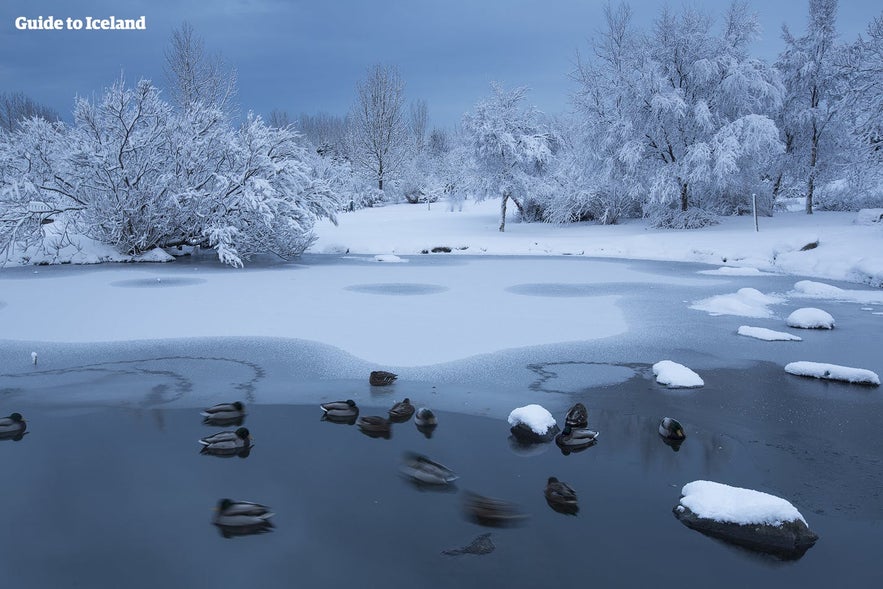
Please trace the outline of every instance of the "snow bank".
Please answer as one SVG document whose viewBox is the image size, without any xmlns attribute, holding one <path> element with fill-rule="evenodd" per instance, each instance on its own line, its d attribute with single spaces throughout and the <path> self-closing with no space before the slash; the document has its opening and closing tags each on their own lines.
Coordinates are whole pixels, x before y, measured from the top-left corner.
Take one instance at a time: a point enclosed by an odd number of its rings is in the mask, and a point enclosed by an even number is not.
<svg viewBox="0 0 883 589">
<path fill-rule="evenodd" d="M 399 263 L 406 262 L 408 261 L 398 256 L 391 254 L 379 254 L 374 256 L 374 260 L 378 262 L 393 263 Z"/>
<path fill-rule="evenodd" d="M 557 425 L 556 421 L 550 412 L 543 407 L 537 404 L 533 404 L 514 409 L 508 416 L 508 423 L 513 427 L 523 424 L 528 427 L 535 433 L 540 436 L 546 435 L 549 430 Z"/>
<path fill-rule="evenodd" d="M 767 274 L 754 267 L 721 267 L 713 270 L 704 270 L 698 271 L 699 274 L 710 275 L 735 276 L 757 276 Z"/>
<path fill-rule="evenodd" d="M 739 327 L 737 333 L 740 335 L 754 338 L 766 341 L 802 341 L 801 337 L 785 332 L 775 331 L 770 329 L 743 325 Z"/>
<path fill-rule="evenodd" d="M 136 262 L 150 262 L 161 263 L 173 261 L 176 258 L 160 248 L 154 248 L 154 249 L 139 255 L 133 257 L 131 261 Z"/>
<path fill-rule="evenodd" d="M 832 364 L 803 361 L 789 363 L 785 367 L 785 371 L 795 375 L 830 380 L 835 380 L 853 383 L 880 386 L 880 377 L 872 371 L 864 369 L 854 368 Z"/>
<path fill-rule="evenodd" d="M 698 516 L 720 522 L 728 522 L 742 525 L 763 524 L 778 526 L 786 522 L 799 521 L 806 525 L 806 521 L 798 510 L 785 499 L 759 491 L 731 486 L 711 481 L 698 480 L 687 484 L 682 488 L 680 505 L 689 509 Z"/>
<path fill-rule="evenodd" d="M 690 308 L 706 312 L 712 315 L 733 315 L 757 318 L 768 318 L 774 314 L 766 306 L 785 302 L 784 298 L 771 295 L 766 295 L 753 288 L 742 288 L 735 293 L 718 295 L 695 302 Z"/>
<path fill-rule="evenodd" d="M 859 210 L 856 216 L 855 223 L 859 225 L 864 225 L 883 224 L 883 208 L 873 208 L 871 209 L 863 209 Z"/>
<path fill-rule="evenodd" d="M 658 383 L 666 385 L 670 388 L 692 388 L 704 386 L 704 382 L 699 375 L 687 367 L 669 360 L 663 360 L 653 365 L 653 372 Z"/>
<path fill-rule="evenodd" d="M 786 321 L 787 325 L 791 327 L 806 329 L 833 329 L 835 325 L 834 318 L 827 312 L 817 308 L 809 307 L 796 310 L 790 314 Z"/>
<path fill-rule="evenodd" d="M 819 282 L 806 280 L 795 282 L 794 290 L 787 294 L 791 296 L 806 298 L 825 299 L 861 303 L 874 303 L 883 304 L 883 292 L 878 291 L 866 290 L 843 289 L 835 286 Z"/>
</svg>

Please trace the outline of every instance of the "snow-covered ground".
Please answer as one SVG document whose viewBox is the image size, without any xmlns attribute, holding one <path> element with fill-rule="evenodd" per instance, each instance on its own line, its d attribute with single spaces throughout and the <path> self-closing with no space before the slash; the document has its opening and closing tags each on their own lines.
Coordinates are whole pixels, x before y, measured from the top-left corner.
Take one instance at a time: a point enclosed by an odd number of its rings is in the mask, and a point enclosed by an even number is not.
<svg viewBox="0 0 883 589">
<path fill-rule="evenodd" d="M 454 254 L 505 254 L 574 255 L 710 263 L 737 269 L 719 271 L 728 274 L 754 274 L 758 270 L 883 286 L 883 228 L 878 224 L 856 224 L 858 214 L 821 212 L 810 216 L 802 213 L 781 213 L 759 221 L 760 231 L 755 233 L 753 219 L 749 217 L 727 217 L 718 226 L 686 231 L 649 229 L 644 221 L 630 220 L 620 225 L 604 226 L 588 223 L 559 226 L 537 223 L 507 223 L 505 233 L 499 232 L 499 204 L 496 200 L 477 203 L 468 201 L 452 212 L 448 203 L 441 202 L 430 205 L 399 205 L 363 210 L 340 216 L 338 227 L 323 221 L 317 228 L 319 238 L 310 251 L 408 255 L 438 247 L 449 247 Z M 817 241 L 819 246 L 804 252 L 800 248 Z"/>
</svg>

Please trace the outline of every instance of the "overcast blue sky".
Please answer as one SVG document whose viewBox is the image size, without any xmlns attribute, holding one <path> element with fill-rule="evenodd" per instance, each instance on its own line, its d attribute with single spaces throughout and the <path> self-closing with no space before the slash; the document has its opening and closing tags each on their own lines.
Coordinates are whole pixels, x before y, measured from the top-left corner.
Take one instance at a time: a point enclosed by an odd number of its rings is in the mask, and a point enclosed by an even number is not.
<svg viewBox="0 0 883 589">
<path fill-rule="evenodd" d="M 122 70 L 130 82 L 145 77 L 164 87 L 163 54 L 171 31 L 187 19 L 211 52 L 219 52 L 238 72 L 241 109 L 266 114 L 276 107 L 295 115 L 300 112 L 344 114 L 352 103 L 355 84 L 370 65 L 378 62 L 397 65 L 405 81 L 407 98 L 427 99 L 432 125 L 454 125 L 463 113 L 488 91 L 488 83 L 496 79 L 508 86 L 525 85 L 531 88 L 530 100 L 549 114 L 566 111 L 573 86 L 568 78 L 577 50 L 586 51 L 589 39 L 600 26 L 604 0 L 158 0 L 3 0 L 0 4 L 0 91 L 21 91 L 69 116 L 75 95 L 93 95 L 114 81 Z M 781 48 L 780 31 L 783 22 L 799 34 L 805 28 L 808 0 L 750 0 L 764 27 L 764 37 L 756 46 L 758 56 L 773 60 Z M 15 17 L 146 17 L 147 31 L 22 31 L 15 29 Z M 882 9 L 879 1 L 852 0 L 840 2 L 838 29 L 842 39 L 853 40 Z M 663 2 L 656 0 L 630 1 L 640 25 L 649 24 Z M 727 3 L 707 0 L 691 2 L 717 15 Z"/>
</svg>

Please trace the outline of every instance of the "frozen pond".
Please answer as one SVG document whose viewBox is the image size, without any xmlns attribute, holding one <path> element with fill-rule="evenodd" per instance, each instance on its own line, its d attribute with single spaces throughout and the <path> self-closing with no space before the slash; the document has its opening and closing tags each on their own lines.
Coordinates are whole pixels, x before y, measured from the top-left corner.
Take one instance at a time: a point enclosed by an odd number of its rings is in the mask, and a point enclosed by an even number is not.
<svg viewBox="0 0 883 589">
<path fill-rule="evenodd" d="M 172 580 L 181 585 L 345 585 L 381 578 L 384 584 L 438 587 L 597 582 L 610 586 L 656 583 L 661 576 L 699 585 L 828 586 L 852 577 L 857 586 L 874 585 L 876 550 L 883 536 L 883 461 L 878 448 L 883 412 L 882 390 L 789 376 L 782 366 L 796 360 L 838 363 L 882 372 L 883 304 L 806 299 L 792 295 L 795 277 L 701 275 L 704 265 L 562 259 L 412 258 L 408 264 L 378 264 L 367 260 L 314 256 L 293 265 L 268 265 L 241 272 L 198 262 L 146 267 L 44 268 L 0 272 L 0 416 L 19 410 L 29 421 L 29 432 L 20 442 L 0 441 L 0 459 L 9 476 L 0 493 L 8 534 L 0 535 L 0 569 L 11 586 L 152 587 Z M 704 479 L 771 492 L 794 503 L 821 539 L 800 561 L 784 563 L 728 546 L 684 527 L 670 513 L 685 482 Z M 520 528 L 484 529 L 460 516 L 461 494 L 421 492 L 399 478 L 396 466 L 404 450 L 423 452 L 459 472 L 458 488 L 515 501 L 532 517 Z M 559 418 L 576 399 L 589 406 L 590 426 L 603 432 L 596 447 L 564 457 L 553 444 L 523 454 L 510 447 L 505 416 L 516 406 L 540 402 Z M 319 402 L 353 397 L 366 415 L 379 414 L 404 396 L 442 412 L 438 431 L 428 440 L 409 422 L 395 426 L 391 440 L 369 439 L 353 427 L 320 422 Z M 214 430 L 200 424 L 198 408 L 235 398 L 246 401 L 256 445 L 248 459 L 199 456 L 196 440 Z M 226 540 L 209 524 L 216 501 L 225 496 L 267 503 L 277 514 L 275 532 Z M 822 307 L 838 320 L 834 331 L 800 331 L 803 342 L 764 342 L 735 334 L 741 324 L 785 330 L 783 318 L 802 305 Z M 695 301 L 748 288 L 783 295 L 768 319 L 713 315 L 688 308 Z M 650 366 L 664 358 L 683 363 L 702 375 L 704 388 L 671 391 L 655 383 Z M 581 508 L 577 517 L 554 513 L 541 495 L 549 475 L 568 482 L 579 492 Z M 654 427 L 665 414 L 685 424 L 689 438 L 677 454 L 661 442 Z M 415 345 L 448 361 L 421 364 L 379 364 L 358 349 L 406 357 Z M 442 556 L 489 530 L 496 549 L 488 555 Z M 366 374 L 379 366 L 401 375 L 391 388 L 371 388 Z M 293 308 L 273 308 L 289 299 Z"/>
</svg>

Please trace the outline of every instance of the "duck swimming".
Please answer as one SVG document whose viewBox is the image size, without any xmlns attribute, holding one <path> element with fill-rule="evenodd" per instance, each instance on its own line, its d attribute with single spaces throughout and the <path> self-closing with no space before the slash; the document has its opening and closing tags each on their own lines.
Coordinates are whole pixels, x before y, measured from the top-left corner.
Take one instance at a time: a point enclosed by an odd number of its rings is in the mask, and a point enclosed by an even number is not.
<svg viewBox="0 0 883 589">
<path fill-rule="evenodd" d="M 549 477 L 544 492 L 547 502 L 552 509 L 559 512 L 570 514 L 576 514 L 578 507 L 576 492 L 568 484 L 558 480 L 556 477 Z"/>
<path fill-rule="evenodd" d="M 253 439 L 248 429 L 243 426 L 234 431 L 228 431 L 222 432 L 200 439 L 199 442 L 203 447 L 201 453 L 225 456 L 241 454 L 249 450 L 253 445 Z"/>
<path fill-rule="evenodd" d="M 373 386 L 384 386 L 392 384 L 397 379 L 397 375 L 393 373 L 385 371 L 372 371 L 369 376 L 369 383 Z"/>
<path fill-rule="evenodd" d="M 274 525 L 268 520 L 274 515 L 267 506 L 256 503 L 244 501 L 237 501 L 225 498 L 220 500 L 216 508 L 216 513 L 213 520 L 213 524 L 218 526 L 224 536 L 257 534 L 270 531 Z"/>
<path fill-rule="evenodd" d="M 19 412 L 14 412 L 8 416 L 0 418 L 0 439 L 9 439 L 18 440 L 23 436 L 27 427 L 27 423 Z"/>
<path fill-rule="evenodd" d="M 675 419 L 668 417 L 664 417 L 660 422 L 658 429 L 659 434 L 665 439 L 673 441 L 683 441 L 686 437 L 684 429 L 680 422 Z"/>
<path fill-rule="evenodd" d="M 447 485 L 460 478 L 451 469 L 422 455 L 411 453 L 407 453 L 400 468 L 400 472 L 415 482 L 428 485 Z"/>
<path fill-rule="evenodd" d="M 396 403 L 393 406 L 388 412 L 390 421 L 398 423 L 407 421 L 415 412 L 415 408 L 411 403 L 409 398 L 405 398 L 404 400 Z"/>
<path fill-rule="evenodd" d="M 338 401 L 321 404 L 320 406 L 324 413 L 322 418 L 330 421 L 344 423 L 354 423 L 359 414 L 359 408 L 351 398 L 344 401 Z"/>
<path fill-rule="evenodd" d="M 564 429 L 555 439 L 557 445 L 563 449 L 575 450 L 585 448 L 595 443 L 600 434 L 596 431 L 585 428 L 575 428 L 566 424 Z"/>
<path fill-rule="evenodd" d="M 565 418 L 565 426 L 569 425 L 573 428 L 585 428 L 588 424 L 588 413 L 586 407 L 581 403 L 575 403 L 567 412 Z"/>
<path fill-rule="evenodd" d="M 203 423 L 213 425 L 240 425 L 244 419 L 246 414 L 244 404 L 239 401 L 231 403 L 225 403 L 217 404 L 202 411 L 201 414 L 204 418 Z"/>
<path fill-rule="evenodd" d="M 463 509 L 466 517 L 481 525 L 501 527 L 517 525 L 530 516 L 525 514 L 514 504 L 504 500 L 489 497 L 470 492 L 466 492 L 463 496 Z"/>
<path fill-rule="evenodd" d="M 391 437 L 391 421 L 381 416 L 365 416 L 359 418 L 356 424 L 364 434 L 370 437 L 382 437 L 387 439 Z"/>
</svg>

